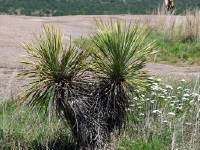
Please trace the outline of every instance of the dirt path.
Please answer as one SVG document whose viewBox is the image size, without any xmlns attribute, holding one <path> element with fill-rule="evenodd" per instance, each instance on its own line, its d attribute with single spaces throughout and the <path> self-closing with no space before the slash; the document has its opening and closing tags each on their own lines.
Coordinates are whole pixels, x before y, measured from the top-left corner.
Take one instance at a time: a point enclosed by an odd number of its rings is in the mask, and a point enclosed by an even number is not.
<svg viewBox="0 0 200 150">
<path fill-rule="evenodd" d="M 21 64 L 17 63 L 17 60 L 19 60 L 19 56 L 23 55 L 23 51 L 20 45 L 21 42 L 30 42 L 33 38 L 33 34 L 37 35 L 41 32 L 41 28 L 43 24 L 56 23 L 64 34 L 67 39 L 71 36 L 73 40 L 79 38 L 82 36 L 87 36 L 95 31 L 95 23 L 94 19 L 96 18 L 111 19 L 109 18 L 115 19 L 126 20 L 127 22 L 131 21 L 135 22 L 138 21 L 153 20 L 154 23 L 156 19 L 159 20 L 159 16 L 139 16 L 127 15 L 105 16 L 74 16 L 52 17 L 38 17 L 16 16 L 0 15 L 0 100 L 9 98 L 16 94 L 16 90 L 19 84 L 15 78 L 15 74 L 22 68 Z M 156 64 L 150 63 L 146 65 L 146 69 L 149 73 L 163 77 L 174 78 L 188 78 L 186 79 L 196 78 L 200 72 L 200 67 L 176 67 L 168 65 L 162 64 Z"/>
<path fill-rule="evenodd" d="M 199 77 L 200 73 L 200 66 L 194 67 L 179 67 L 166 64 L 150 63 L 148 63 L 145 69 L 146 70 L 151 74 L 159 76 L 162 78 L 175 79 L 181 80 L 183 79 L 187 80 L 196 79 Z"/>
</svg>

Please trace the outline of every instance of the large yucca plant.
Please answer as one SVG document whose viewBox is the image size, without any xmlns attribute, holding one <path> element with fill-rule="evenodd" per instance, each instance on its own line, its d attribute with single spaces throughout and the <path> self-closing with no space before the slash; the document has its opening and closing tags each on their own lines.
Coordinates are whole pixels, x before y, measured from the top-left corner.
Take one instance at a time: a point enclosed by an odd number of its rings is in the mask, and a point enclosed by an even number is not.
<svg viewBox="0 0 200 150">
<path fill-rule="evenodd" d="M 144 72 L 142 70 L 145 65 L 147 58 L 154 52 L 155 44 L 147 40 L 148 34 L 147 30 L 145 28 L 141 28 L 136 25 L 133 26 L 120 23 L 121 22 L 105 22 L 101 21 L 97 23 L 98 28 L 98 32 L 92 39 L 93 44 L 95 45 L 91 53 L 92 57 L 92 62 L 91 69 L 97 78 L 99 82 L 95 93 L 96 107 L 98 111 L 100 118 L 104 118 L 108 131 L 112 132 L 116 129 L 121 129 L 122 125 L 126 122 L 127 116 L 127 109 L 130 107 L 131 97 L 136 96 L 140 96 L 142 92 L 146 92 L 146 91 L 151 89 L 151 84 L 153 80 Z"/>
<path fill-rule="evenodd" d="M 64 35 L 60 33 L 56 27 L 50 26 L 44 26 L 44 30 L 42 34 L 36 40 L 33 44 L 25 44 L 24 47 L 26 51 L 26 54 L 23 61 L 20 62 L 25 65 L 25 69 L 19 75 L 19 77 L 28 79 L 26 84 L 24 86 L 24 91 L 19 101 L 20 102 L 26 102 L 29 106 L 47 110 L 49 108 L 55 108 L 56 112 L 57 112 L 66 119 L 78 144 L 84 144 L 87 139 L 85 139 L 87 132 L 87 124 L 89 124 L 89 120 L 87 114 L 83 113 L 87 110 L 87 103 L 85 102 L 90 92 L 87 91 L 87 87 L 86 80 L 82 80 L 85 78 L 84 71 L 86 66 L 85 61 L 87 55 L 81 51 L 77 49 L 70 44 L 67 47 L 67 41 L 65 42 L 63 41 Z"/>
<path fill-rule="evenodd" d="M 90 150 L 96 150 L 105 148 L 106 143 L 110 141 L 110 135 L 116 128 L 120 129 L 126 121 L 127 113 L 131 99 L 129 95 L 135 95 L 139 96 L 141 92 L 148 90 L 151 84 L 152 80 L 147 74 L 141 71 L 145 64 L 147 56 L 152 53 L 154 47 L 153 43 L 146 41 L 147 34 L 146 30 L 137 26 L 124 26 L 120 23 L 108 23 L 100 22 L 98 25 L 98 31 L 96 36 L 92 38 L 92 44 L 90 53 L 93 58 L 86 61 L 87 55 L 81 51 L 71 46 L 64 46 L 63 41 L 64 36 L 55 28 L 51 26 L 45 26 L 43 34 L 38 38 L 34 44 L 25 44 L 26 55 L 22 63 L 26 65 L 26 69 L 18 75 L 23 78 L 26 77 L 28 80 L 24 87 L 25 89 L 19 101 L 20 102 L 26 102 L 33 107 L 38 107 L 46 110 L 52 106 L 66 119 L 78 144 L 84 146 L 89 145 Z M 88 80 L 87 76 L 94 78 L 98 81 Z M 84 63 L 89 61 L 90 65 Z"/>
</svg>

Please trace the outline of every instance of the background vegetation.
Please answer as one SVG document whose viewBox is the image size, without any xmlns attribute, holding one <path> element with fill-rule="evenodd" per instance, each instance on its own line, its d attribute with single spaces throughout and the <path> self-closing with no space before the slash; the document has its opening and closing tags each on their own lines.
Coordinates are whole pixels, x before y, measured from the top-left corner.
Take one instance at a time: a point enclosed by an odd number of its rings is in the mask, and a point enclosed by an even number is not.
<svg viewBox="0 0 200 150">
<path fill-rule="evenodd" d="M 153 10 L 154 10 L 160 5 L 162 5 L 163 1 L 164 0 L 139 0 L 135 1 L 131 0 L 79 0 L 0 0 L 0 13 L 13 14 L 18 14 L 38 16 L 47 16 L 74 15 L 81 15 L 104 14 L 151 14 Z M 178 14 L 183 13 L 186 9 L 190 9 L 198 7 L 200 7 L 200 1 L 196 0 L 175 0 L 176 13 Z"/>
<path fill-rule="evenodd" d="M 156 12 L 158 20 L 152 22 L 149 16 L 145 17 L 137 22 L 138 25 L 148 29 L 149 33 L 148 39 L 151 41 L 156 41 L 156 45 L 158 46 L 158 50 L 154 57 L 149 58 L 149 61 L 163 63 L 167 63 L 179 65 L 183 66 L 184 65 L 200 65 L 200 42 L 199 44 L 200 36 L 200 14 L 197 8 L 186 12 L 186 16 L 184 18 L 180 16 L 172 15 L 163 15 L 163 7 Z M 91 49 L 93 46 L 92 42 L 87 38 L 74 40 L 75 42 L 80 48 L 85 49 Z"/>
</svg>

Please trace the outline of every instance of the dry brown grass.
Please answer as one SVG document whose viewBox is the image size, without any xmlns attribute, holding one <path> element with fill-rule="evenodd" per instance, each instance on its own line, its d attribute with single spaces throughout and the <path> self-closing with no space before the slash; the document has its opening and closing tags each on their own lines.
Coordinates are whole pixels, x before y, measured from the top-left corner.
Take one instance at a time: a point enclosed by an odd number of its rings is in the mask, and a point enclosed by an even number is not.
<svg viewBox="0 0 200 150">
<path fill-rule="evenodd" d="M 180 40 L 184 42 L 185 41 L 190 40 L 194 41 L 199 39 L 200 35 L 199 31 L 200 31 L 199 26 L 200 28 L 200 12 L 198 8 L 197 8 L 193 10 L 187 10 L 186 13 L 185 17 L 183 16 L 177 16 L 173 14 L 167 14 L 166 16 L 165 8 L 160 6 L 156 12 L 156 13 L 158 16 L 158 20 L 153 24 L 152 25 L 155 31 L 162 34 L 166 39 L 167 40 Z"/>
</svg>

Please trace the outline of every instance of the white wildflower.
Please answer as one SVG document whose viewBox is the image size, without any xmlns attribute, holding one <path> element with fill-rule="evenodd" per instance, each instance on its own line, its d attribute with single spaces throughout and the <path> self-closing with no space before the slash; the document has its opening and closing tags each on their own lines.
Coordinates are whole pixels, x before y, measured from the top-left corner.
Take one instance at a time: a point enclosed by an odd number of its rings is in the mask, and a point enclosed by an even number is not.
<svg viewBox="0 0 200 150">
<path fill-rule="evenodd" d="M 191 94 L 195 97 L 199 96 L 199 94 L 194 92 L 194 93 Z"/>
<path fill-rule="evenodd" d="M 179 90 L 183 88 L 180 86 L 176 88 L 178 89 L 176 90 Z"/>
<path fill-rule="evenodd" d="M 153 104 L 155 103 L 155 100 L 153 100 L 149 101 Z"/>
<path fill-rule="evenodd" d="M 184 79 L 182 79 L 181 82 L 186 82 L 186 80 Z"/>
<path fill-rule="evenodd" d="M 187 101 L 188 99 L 184 97 L 183 96 L 182 101 Z"/>
<path fill-rule="evenodd" d="M 190 89 L 184 89 L 185 92 L 189 93 L 190 91 Z"/>
<path fill-rule="evenodd" d="M 183 107 L 181 105 L 180 107 L 176 107 L 177 109 L 182 110 Z"/>
<path fill-rule="evenodd" d="M 151 84 L 155 85 L 159 85 L 158 84 L 157 82 L 155 82 Z"/>
<path fill-rule="evenodd" d="M 172 99 L 172 97 L 170 96 L 168 96 L 167 99 Z"/>
<path fill-rule="evenodd" d="M 152 113 L 161 113 L 161 111 L 159 110 L 153 110 Z"/>
<path fill-rule="evenodd" d="M 162 89 L 163 92 L 166 93 L 167 93 L 167 90 L 166 89 Z"/>
<path fill-rule="evenodd" d="M 192 125 L 192 123 L 184 123 L 187 125 Z"/>
<path fill-rule="evenodd" d="M 141 116 L 144 116 L 144 114 L 142 113 L 138 114 Z"/>
<path fill-rule="evenodd" d="M 149 77 L 148 79 L 153 80 L 154 78 L 153 77 Z"/>
<path fill-rule="evenodd" d="M 168 123 L 168 121 L 166 120 L 161 121 L 164 123 Z"/>
<path fill-rule="evenodd" d="M 200 103 L 200 97 L 199 95 L 198 100 Z"/>
<path fill-rule="evenodd" d="M 165 98 L 165 96 L 163 95 L 158 96 L 161 98 Z"/>
<path fill-rule="evenodd" d="M 134 96 L 133 100 L 137 100 L 139 98 L 135 97 Z"/>
<path fill-rule="evenodd" d="M 168 115 L 175 116 L 175 113 L 173 112 L 169 112 Z"/>
<path fill-rule="evenodd" d="M 159 89 L 158 85 L 153 84 L 155 85 L 152 86 L 152 90 L 156 91 L 160 90 Z"/>
<path fill-rule="evenodd" d="M 189 97 L 190 95 L 186 93 L 187 94 L 182 95 L 185 97 Z"/>
<path fill-rule="evenodd" d="M 162 79 L 158 78 L 157 81 L 160 82 L 161 80 Z"/>
<path fill-rule="evenodd" d="M 188 103 L 190 103 L 191 106 L 194 102 L 194 100 L 192 100 Z"/>
<path fill-rule="evenodd" d="M 166 85 L 166 87 L 165 85 L 166 89 L 171 89 L 172 91 L 173 87 L 170 85 Z"/>
</svg>

